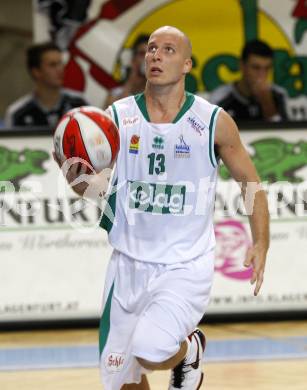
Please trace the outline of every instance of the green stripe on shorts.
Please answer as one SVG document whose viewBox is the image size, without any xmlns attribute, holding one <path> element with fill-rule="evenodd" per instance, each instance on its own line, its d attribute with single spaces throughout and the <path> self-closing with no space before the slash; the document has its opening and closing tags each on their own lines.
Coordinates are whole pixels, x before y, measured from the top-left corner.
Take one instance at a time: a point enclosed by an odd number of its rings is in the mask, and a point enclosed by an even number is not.
<svg viewBox="0 0 307 390">
<path fill-rule="evenodd" d="M 110 329 L 110 321 L 111 303 L 113 294 L 114 286 L 114 281 L 109 292 L 108 296 L 103 312 L 100 322 L 99 331 L 99 347 L 100 357 L 102 353 L 106 344 Z"/>
</svg>

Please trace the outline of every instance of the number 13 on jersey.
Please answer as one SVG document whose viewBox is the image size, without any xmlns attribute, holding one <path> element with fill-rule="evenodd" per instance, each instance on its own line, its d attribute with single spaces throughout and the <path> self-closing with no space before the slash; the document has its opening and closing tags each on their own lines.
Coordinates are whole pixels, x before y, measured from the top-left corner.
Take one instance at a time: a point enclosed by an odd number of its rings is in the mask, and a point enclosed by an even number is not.
<svg viewBox="0 0 307 390">
<path fill-rule="evenodd" d="M 155 173 L 158 175 L 164 173 L 165 171 L 165 155 L 161 153 L 157 154 L 156 153 L 152 153 L 147 156 L 149 160 L 149 174 L 152 175 Z"/>
</svg>

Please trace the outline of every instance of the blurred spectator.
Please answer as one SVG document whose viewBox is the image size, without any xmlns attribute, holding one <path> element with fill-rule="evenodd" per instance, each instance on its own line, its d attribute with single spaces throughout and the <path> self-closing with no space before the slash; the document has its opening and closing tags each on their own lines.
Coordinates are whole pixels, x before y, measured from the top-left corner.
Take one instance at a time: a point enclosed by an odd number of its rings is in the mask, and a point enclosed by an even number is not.
<svg viewBox="0 0 307 390">
<path fill-rule="evenodd" d="M 137 94 L 144 91 L 145 86 L 146 82 L 145 76 L 144 59 L 146 52 L 147 48 L 147 44 L 149 37 L 148 35 L 140 35 L 135 41 L 131 49 L 132 51 L 132 57 L 130 66 L 127 72 L 128 74 L 124 83 L 120 86 L 111 90 L 107 98 L 105 103 L 105 107 L 107 107 L 117 100 L 128 96 Z"/>
<path fill-rule="evenodd" d="M 240 68 L 242 76 L 240 80 L 236 82 L 222 86 L 213 91 L 209 99 L 213 103 L 223 107 L 235 120 L 242 121 L 253 121 L 257 120 L 274 121 L 287 120 L 286 102 L 287 96 L 286 91 L 280 87 L 269 82 L 268 78 L 273 65 L 273 51 L 265 42 L 258 40 L 254 40 L 247 43 L 243 49 L 241 56 Z"/>
<path fill-rule="evenodd" d="M 88 104 L 79 94 L 62 89 L 63 78 L 64 74 L 64 67 L 61 50 L 53 43 L 48 42 L 31 46 L 27 51 L 27 66 L 34 83 L 33 92 L 19 99 L 8 107 L 5 117 L 5 123 L 6 127 L 19 126 L 47 126 L 54 127 L 64 113 L 71 109 L 83 105 Z"/>
<path fill-rule="evenodd" d="M 86 21 L 88 10 L 91 4 L 91 0 L 58 0 L 54 1 L 46 0 L 35 0 L 34 3 L 38 11 L 47 16 L 49 23 L 49 31 L 51 40 L 59 46 L 62 50 L 66 50 L 68 47 L 72 37 L 82 24 Z"/>
</svg>

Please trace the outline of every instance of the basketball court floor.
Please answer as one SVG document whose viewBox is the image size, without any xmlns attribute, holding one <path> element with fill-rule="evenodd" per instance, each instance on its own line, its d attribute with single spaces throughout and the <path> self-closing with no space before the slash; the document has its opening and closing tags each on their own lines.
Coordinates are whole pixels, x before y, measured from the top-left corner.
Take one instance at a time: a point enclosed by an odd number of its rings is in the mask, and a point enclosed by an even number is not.
<svg viewBox="0 0 307 390">
<path fill-rule="evenodd" d="M 207 346 L 204 358 L 205 379 L 201 389 L 216 390 L 248 389 L 267 390 L 307 390 L 307 321 L 289 321 L 287 322 L 249 323 L 205 325 L 201 327 L 207 335 Z M 98 329 L 66 330 L 16 332 L 0 332 L 0 390 L 102 390 L 100 383 L 98 364 Z M 169 372 L 156 372 L 148 376 L 152 390 L 167 390 L 168 384 Z"/>
</svg>

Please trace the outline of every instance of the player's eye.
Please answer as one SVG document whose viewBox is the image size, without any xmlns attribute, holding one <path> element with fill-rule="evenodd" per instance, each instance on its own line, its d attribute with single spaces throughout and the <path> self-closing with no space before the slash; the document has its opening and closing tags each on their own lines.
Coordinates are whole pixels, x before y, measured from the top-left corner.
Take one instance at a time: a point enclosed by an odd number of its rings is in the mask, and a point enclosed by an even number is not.
<svg viewBox="0 0 307 390">
<path fill-rule="evenodd" d="M 168 46 L 164 49 L 169 53 L 174 53 L 175 51 L 173 47 L 169 46 Z"/>
<path fill-rule="evenodd" d="M 148 52 L 153 53 L 157 50 L 156 46 L 149 46 L 148 48 Z"/>
</svg>

